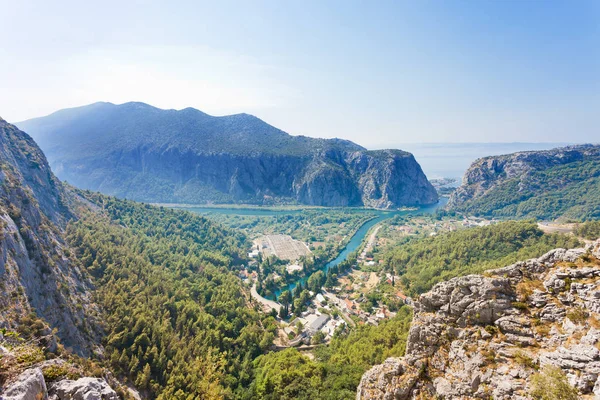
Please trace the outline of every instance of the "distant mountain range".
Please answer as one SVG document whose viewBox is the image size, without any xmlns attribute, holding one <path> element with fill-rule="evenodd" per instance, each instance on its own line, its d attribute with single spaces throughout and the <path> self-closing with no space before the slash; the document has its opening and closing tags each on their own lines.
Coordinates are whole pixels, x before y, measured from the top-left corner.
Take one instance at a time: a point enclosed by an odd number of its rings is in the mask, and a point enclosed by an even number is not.
<svg viewBox="0 0 600 400">
<path fill-rule="evenodd" d="M 451 197 L 447 206 L 451 209 L 478 215 L 512 218 L 522 218 L 555 219 L 561 217 L 576 219 L 595 219 L 600 217 L 600 145 L 579 145 L 556 148 L 551 150 L 520 152 L 506 155 L 486 157 L 476 160 L 466 172 L 462 184 Z"/>
<path fill-rule="evenodd" d="M 353 142 L 337 139 L 320 139 L 290 135 L 249 114 L 214 117 L 192 108 L 180 110 L 162 110 L 143 103 L 132 102 L 120 105 L 101 103 L 59 111 L 47 116 L 17 123 L 18 127 L 31 135 L 45 152 L 52 168 L 59 177 L 79 187 L 140 201 L 170 203 L 254 203 L 259 204 L 292 203 L 325 206 L 362 206 L 384 208 L 430 204 L 437 202 L 437 193 L 428 181 L 412 154 L 398 150 L 369 151 Z"/>
</svg>

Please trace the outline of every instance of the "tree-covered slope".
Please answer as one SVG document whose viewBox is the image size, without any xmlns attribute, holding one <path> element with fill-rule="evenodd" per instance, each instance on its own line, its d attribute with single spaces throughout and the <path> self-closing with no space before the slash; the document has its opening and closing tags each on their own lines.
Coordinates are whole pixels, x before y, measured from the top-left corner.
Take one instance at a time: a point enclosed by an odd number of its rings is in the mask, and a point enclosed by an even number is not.
<svg viewBox="0 0 600 400">
<path fill-rule="evenodd" d="M 173 399 L 204 398 L 244 398 L 253 376 L 252 361 L 272 345 L 274 327 L 272 317 L 261 317 L 251 304 L 249 293 L 235 273 L 246 248 L 246 237 L 195 214 L 150 206 L 75 189 L 62 184 L 52 173 L 43 154 L 32 139 L 12 125 L 0 119 L 0 342 L 4 343 L 4 334 L 18 332 L 24 339 L 42 343 L 44 353 L 35 358 L 35 362 L 54 357 L 68 358 L 73 353 L 94 358 L 101 366 L 111 369 L 116 377 L 132 383 L 148 398 Z M 57 344 L 57 340 L 72 351 Z"/>
<path fill-rule="evenodd" d="M 301 136 L 292 136 L 248 114 L 214 117 L 191 108 L 180 110 L 163 110 L 141 103 L 112 104 L 96 103 L 88 106 L 58 111 L 48 116 L 22 122 L 17 125 L 33 136 L 47 155 L 53 169 L 59 177 L 79 187 L 140 201 L 181 203 L 232 202 L 270 203 L 281 202 L 331 206 L 354 206 L 391 207 L 436 203 L 437 195 L 412 155 L 399 150 L 368 151 L 355 143 L 338 139 L 318 139 Z"/>
<path fill-rule="evenodd" d="M 252 376 L 252 360 L 269 348 L 274 337 L 267 320 L 262 321 L 250 303 L 249 292 L 241 287 L 241 282 L 231 269 L 239 260 L 245 240 L 243 235 L 218 227 L 206 219 L 187 212 L 153 207 L 91 193 L 82 193 L 85 198 L 100 208 L 96 211 L 83 213 L 80 219 L 69 224 L 67 231 L 67 241 L 87 272 L 92 276 L 96 287 L 95 299 L 105 312 L 105 351 L 109 364 L 114 371 L 125 376 L 151 398 L 165 399 L 212 398 L 243 398 Z"/>
<path fill-rule="evenodd" d="M 474 162 L 466 173 L 462 184 L 452 195 L 448 205 L 450 209 L 480 215 L 497 217 L 522 218 L 555 219 L 561 217 L 582 220 L 600 218 L 600 146 L 582 145 L 543 151 L 525 152 L 484 158 Z"/>
<path fill-rule="evenodd" d="M 496 268 L 521 260 L 540 256 L 553 248 L 569 248 L 579 245 L 578 239 L 561 234 L 544 234 L 533 221 L 509 221 L 493 225 L 466 229 L 440 234 L 432 237 L 407 239 L 405 243 L 391 245 L 384 253 L 385 265 L 397 273 L 407 293 L 414 296 L 425 292 L 438 283 L 455 277 L 482 272 L 489 269 Z"/>
</svg>

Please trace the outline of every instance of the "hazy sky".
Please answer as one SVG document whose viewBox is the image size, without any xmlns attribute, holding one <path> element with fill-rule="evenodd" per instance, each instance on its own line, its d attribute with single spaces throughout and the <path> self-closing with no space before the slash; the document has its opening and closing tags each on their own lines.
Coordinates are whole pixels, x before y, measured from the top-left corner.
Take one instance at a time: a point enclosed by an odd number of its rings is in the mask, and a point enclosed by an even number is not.
<svg viewBox="0 0 600 400">
<path fill-rule="evenodd" d="M 372 149 L 408 142 L 512 141 L 549 142 L 600 142 L 600 1 L 497 0 L 440 1 L 233 1 L 54 1 L 0 0 L 0 116 L 14 122 L 70 107 L 100 101 L 114 102 L 141 101 L 163 108 L 194 107 L 214 115 L 249 112 L 292 134 L 347 138 Z"/>
</svg>

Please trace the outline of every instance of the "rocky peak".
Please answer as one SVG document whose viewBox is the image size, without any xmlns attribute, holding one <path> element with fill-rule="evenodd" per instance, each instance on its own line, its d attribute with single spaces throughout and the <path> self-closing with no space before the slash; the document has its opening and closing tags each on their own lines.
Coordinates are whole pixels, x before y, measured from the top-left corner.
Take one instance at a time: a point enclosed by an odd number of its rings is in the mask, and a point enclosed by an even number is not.
<svg viewBox="0 0 600 400">
<path fill-rule="evenodd" d="M 555 380 L 564 375 L 567 387 L 571 386 L 582 396 L 600 393 L 600 240 L 584 248 L 574 249 L 555 249 L 539 258 L 521 262 L 480 275 L 469 275 L 438 284 L 415 302 L 413 323 L 410 330 L 405 357 L 389 359 L 364 374 L 357 392 L 357 399 L 407 399 L 422 398 L 471 399 L 521 399 L 530 398 L 537 382 L 552 371 Z M 546 369 L 547 365 L 558 369 Z"/>
<path fill-rule="evenodd" d="M 135 103 L 119 105 L 102 103 L 58 112 L 51 115 L 17 124 L 36 139 L 48 157 L 56 175 L 78 187 L 145 202 L 199 204 L 208 202 L 229 203 L 235 202 L 259 204 L 292 203 L 323 206 L 360 206 L 384 208 L 433 204 L 438 200 L 436 192 L 411 154 L 396 150 L 369 151 L 354 142 L 338 139 L 320 139 L 303 136 L 292 136 L 248 114 L 214 117 L 193 109 L 165 110 Z"/>
<path fill-rule="evenodd" d="M 550 150 L 519 152 L 505 155 L 485 157 L 474 161 L 465 173 L 462 183 L 451 196 L 447 207 L 459 209 L 484 196 L 503 183 L 513 179 L 518 179 L 520 183 L 518 191 L 524 189 L 528 185 L 534 188 L 535 182 L 530 183 L 526 180 L 530 174 L 536 171 L 542 171 L 555 167 L 581 161 L 600 158 L 600 145 L 586 145 L 569 146 Z"/>
</svg>

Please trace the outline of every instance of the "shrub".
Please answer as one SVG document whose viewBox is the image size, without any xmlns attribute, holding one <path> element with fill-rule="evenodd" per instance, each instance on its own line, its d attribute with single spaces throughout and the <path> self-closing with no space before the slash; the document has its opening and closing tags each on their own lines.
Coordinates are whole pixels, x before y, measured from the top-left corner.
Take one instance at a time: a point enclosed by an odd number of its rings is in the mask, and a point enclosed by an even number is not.
<svg viewBox="0 0 600 400">
<path fill-rule="evenodd" d="M 567 378 L 560 368 L 548 365 L 543 368 L 541 372 L 534 374 L 531 378 L 530 394 L 534 400 L 574 400 L 578 399 L 578 393 L 576 389 L 569 384 Z"/>
<path fill-rule="evenodd" d="M 517 351 L 514 355 L 514 359 L 516 363 L 520 364 L 522 366 L 534 369 L 538 369 L 538 365 L 537 364 L 533 359 L 523 352 L 521 351 Z"/>
<path fill-rule="evenodd" d="M 581 324 L 585 322 L 589 316 L 589 315 L 586 311 L 581 308 L 578 307 L 571 310 L 566 313 L 567 318 L 569 318 L 573 323 L 577 324 Z"/>
<path fill-rule="evenodd" d="M 58 380 L 60 378 L 67 376 L 69 373 L 69 369 L 64 365 L 60 365 L 54 364 L 56 365 L 51 365 L 43 369 L 42 373 L 46 382 L 50 382 Z"/>
<path fill-rule="evenodd" d="M 512 306 L 517 309 L 520 310 L 526 310 L 528 309 L 528 305 L 526 303 L 520 302 L 516 301 L 518 302 L 512 302 Z"/>
<path fill-rule="evenodd" d="M 494 335 L 499 331 L 497 327 L 492 325 L 488 325 L 484 328 L 489 334 Z"/>
</svg>

